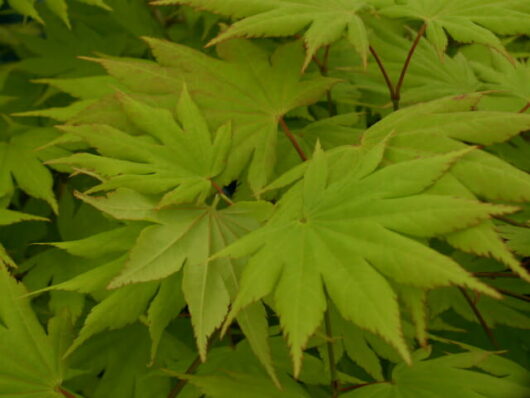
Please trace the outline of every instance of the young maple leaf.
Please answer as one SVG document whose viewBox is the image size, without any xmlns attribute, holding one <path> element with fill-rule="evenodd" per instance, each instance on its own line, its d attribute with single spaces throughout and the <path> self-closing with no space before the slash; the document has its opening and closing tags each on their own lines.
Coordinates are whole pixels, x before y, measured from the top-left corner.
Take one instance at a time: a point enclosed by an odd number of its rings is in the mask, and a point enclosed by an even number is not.
<svg viewBox="0 0 530 398">
<path fill-rule="evenodd" d="M 327 156 L 317 149 L 314 159 L 308 164 L 303 180 L 291 188 L 278 203 L 277 210 L 265 226 L 251 233 L 215 255 L 214 258 L 252 255 L 243 273 L 240 290 L 225 326 L 243 307 L 274 292 L 276 310 L 291 347 L 296 375 L 300 372 L 302 351 L 310 336 L 319 325 L 326 307 L 326 292 L 343 317 L 383 337 L 408 361 L 410 357 L 401 333 L 400 318 L 396 295 L 386 277 L 397 283 L 425 288 L 455 284 L 468 287 L 499 298 L 496 292 L 473 278 L 453 260 L 410 237 L 425 238 L 443 235 L 475 225 L 495 214 L 513 212 L 515 208 L 480 203 L 475 201 L 421 193 L 444 174 L 463 153 L 459 152 L 401 162 L 374 172 L 383 157 L 384 142 L 366 154 L 352 147 L 348 148 L 350 172 L 329 179 Z"/>
<path fill-rule="evenodd" d="M 165 193 L 157 206 L 162 207 L 183 203 L 197 202 L 202 203 L 212 190 L 212 179 L 222 172 L 231 143 L 231 130 L 230 125 L 221 126 L 213 137 L 199 110 L 190 97 L 187 90 L 183 90 L 176 112 L 180 125 L 169 110 L 150 107 L 124 94 L 119 94 L 123 109 L 133 124 L 148 135 L 134 136 L 108 126 L 100 125 L 62 126 L 63 131 L 79 136 L 95 147 L 103 156 L 81 153 L 65 158 L 53 160 L 53 162 L 73 165 L 101 176 L 105 181 L 90 191 L 109 190 L 126 187 L 150 194 Z"/>
<path fill-rule="evenodd" d="M 445 52 L 448 42 L 446 32 L 457 41 L 467 43 L 478 43 L 487 45 L 506 53 L 505 49 L 500 40 L 494 33 L 501 34 L 525 34 L 530 33 L 530 25 L 528 21 L 530 14 L 530 9 L 527 0 L 406 0 L 388 7 L 384 7 L 379 11 L 384 15 L 395 18 L 419 19 L 425 21 L 427 38 L 434 44 L 440 55 Z"/>
<path fill-rule="evenodd" d="M 329 0 L 325 1 L 315 0 L 263 0 L 259 1 L 237 0 L 162 0 L 152 3 L 157 5 L 180 4 L 187 5 L 238 18 L 244 18 L 231 26 L 207 45 L 213 45 L 232 38 L 247 37 L 267 37 L 290 36 L 309 26 L 304 35 L 304 39 L 307 49 L 306 55 L 302 69 L 305 69 L 318 49 L 332 43 L 337 40 L 345 33 L 348 40 L 355 48 L 366 66 L 369 50 L 368 34 L 363 21 L 359 14 L 370 7 L 374 1 L 368 0 Z"/>
</svg>

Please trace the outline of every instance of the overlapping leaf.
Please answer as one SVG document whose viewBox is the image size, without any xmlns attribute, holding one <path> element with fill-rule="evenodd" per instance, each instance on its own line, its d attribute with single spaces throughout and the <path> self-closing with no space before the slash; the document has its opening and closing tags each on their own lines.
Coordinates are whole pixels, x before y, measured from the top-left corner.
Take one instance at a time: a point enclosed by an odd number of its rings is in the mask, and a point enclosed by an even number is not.
<svg viewBox="0 0 530 398">
<path fill-rule="evenodd" d="M 319 48 L 332 43 L 345 34 L 347 38 L 356 49 L 366 65 L 369 49 L 367 30 L 360 15 L 364 10 L 369 9 L 373 1 L 367 0 L 330 0 L 323 2 L 316 0 L 269 0 L 257 1 L 235 0 L 228 1 L 218 0 L 214 1 L 204 0 L 161 0 L 154 3 L 160 5 L 183 4 L 238 18 L 244 18 L 231 26 L 210 42 L 210 45 L 236 37 L 272 37 L 291 36 L 310 26 L 304 34 L 307 52 L 303 68 L 307 66 L 313 56 Z"/>
<path fill-rule="evenodd" d="M 514 211 L 503 206 L 487 205 L 473 201 L 421 193 L 440 178 L 463 153 L 459 152 L 401 162 L 374 172 L 382 158 L 384 143 L 363 155 L 352 149 L 349 163 L 351 172 L 341 179 L 334 173 L 328 173 L 326 156 L 318 151 L 306 170 L 303 181 L 295 185 L 280 201 L 276 212 L 265 226 L 244 237 L 216 255 L 238 257 L 253 254 L 242 276 L 240 292 L 232 307 L 231 318 L 247 305 L 274 292 L 275 307 L 291 347 L 296 374 L 300 371 L 302 350 L 310 336 L 319 325 L 327 305 L 325 290 L 344 318 L 380 335 L 393 345 L 404 358 L 409 359 L 408 350 L 401 335 L 400 317 L 395 293 L 386 278 L 402 284 L 426 288 L 456 284 L 469 287 L 496 297 L 495 292 L 473 278 L 452 260 L 407 236 L 422 238 L 443 235 L 475 225 L 495 214 Z"/>
<path fill-rule="evenodd" d="M 530 119 L 529 115 L 486 111 L 468 112 L 469 108 L 477 104 L 480 99 L 479 94 L 442 99 L 408 108 L 393 114 L 371 127 L 364 135 L 364 143 L 370 146 L 377 143 L 390 132 L 394 130 L 394 135 L 390 138 L 385 158 L 392 163 L 423 156 L 445 153 L 465 148 L 467 144 L 488 145 L 505 141 L 530 128 Z M 470 198 L 479 197 L 494 201 L 522 202 L 530 200 L 530 178 L 528 174 L 484 151 L 478 150 L 464 156 L 450 171 L 431 188 L 432 193 Z M 487 222 L 473 228 L 446 236 L 449 243 L 459 249 L 481 255 L 492 256 L 505 263 L 522 276 L 530 280 L 530 276 L 519 264 L 496 233 L 491 223 Z"/>
<path fill-rule="evenodd" d="M 182 127 L 175 120 L 171 112 L 167 110 L 154 108 L 136 101 L 125 94 L 120 94 L 123 107 L 132 122 L 148 135 L 134 136 L 108 126 L 98 125 L 66 126 L 62 128 L 67 132 L 79 136 L 98 149 L 102 156 L 98 156 L 85 153 L 75 154 L 68 158 L 54 161 L 69 164 L 81 169 L 85 169 L 104 178 L 104 182 L 91 191 L 124 187 L 150 194 L 165 194 L 159 202 L 160 207 L 176 204 L 194 202 L 202 203 L 212 190 L 211 179 L 222 173 L 231 141 L 231 130 L 229 125 L 222 126 L 213 138 L 205 121 L 185 89 L 177 106 L 177 114 Z"/>
<path fill-rule="evenodd" d="M 449 0 L 445 1 L 429 0 L 407 0 L 381 10 L 382 14 L 392 17 L 423 20 L 427 26 L 426 34 L 428 39 L 434 44 L 440 54 L 444 53 L 448 43 L 447 33 L 457 41 L 467 43 L 475 42 L 487 45 L 505 51 L 500 39 L 493 33 L 502 34 L 524 34 L 530 32 L 528 21 L 530 14 L 530 9 L 526 0 Z"/>
<path fill-rule="evenodd" d="M 238 238 L 259 226 L 259 221 L 268 215 L 271 205 L 265 202 L 243 202 L 219 211 L 213 207 L 184 205 L 170 210 L 155 211 L 155 202 L 133 191 L 123 189 L 105 198 L 94 198 L 82 196 L 87 202 L 119 219 L 130 220 L 144 219 L 156 222 L 156 224 L 143 229 L 131 250 L 124 268 L 110 282 L 109 286 L 115 288 L 130 284 L 164 279 L 183 268 L 182 289 L 191 313 L 194 328 L 201 357 L 205 358 L 208 338 L 221 324 L 225 318 L 230 304 L 239 289 L 239 277 L 243 264 L 239 261 L 231 261 L 223 259 L 212 262 L 206 261 L 212 254 Z M 256 354 L 263 363 L 270 375 L 274 377 L 267 341 L 267 325 L 263 307 L 259 304 L 251 307 L 238 315 L 238 321 Z M 143 284 L 130 286 L 131 289 L 142 289 Z M 113 294 L 120 295 L 122 288 Z M 164 323 L 163 318 L 156 318 Z"/>
</svg>

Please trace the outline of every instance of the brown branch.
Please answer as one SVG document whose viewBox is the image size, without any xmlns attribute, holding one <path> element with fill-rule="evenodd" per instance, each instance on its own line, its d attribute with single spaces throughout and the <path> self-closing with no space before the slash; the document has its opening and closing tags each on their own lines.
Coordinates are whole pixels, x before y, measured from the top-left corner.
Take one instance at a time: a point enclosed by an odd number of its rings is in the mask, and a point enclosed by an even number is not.
<svg viewBox="0 0 530 398">
<path fill-rule="evenodd" d="M 214 181 L 211 178 L 210 181 L 215 190 L 216 190 L 222 199 L 230 206 L 234 204 L 234 202 L 230 199 L 228 197 L 224 192 L 222 188 Z"/>
<path fill-rule="evenodd" d="M 188 382 L 188 379 L 180 379 L 177 383 L 169 393 L 167 397 L 168 398 L 173 398 L 177 397 L 180 392 L 181 392 Z M 197 356 L 190 366 L 188 368 L 185 373 L 188 374 L 193 374 L 197 369 L 200 366 L 201 362 L 200 356 Z"/>
<path fill-rule="evenodd" d="M 516 293 L 500 288 L 496 288 L 499 292 L 507 296 L 524 301 L 529 302 L 530 302 L 530 297 L 528 296 Z"/>
<path fill-rule="evenodd" d="M 387 71 L 379 55 L 376 51 L 371 45 L 369 49 L 377 64 L 382 74 L 388 88 L 391 100 L 393 100 L 395 94 L 394 93 L 395 90 L 393 84 Z"/>
<path fill-rule="evenodd" d="M 290 130 L 282 116 L 279 119 L 279 123 L 283 130 L 286 135 L 293 145 L 296 150 L 302 161 L 306 161 L 308 158 L 301 147 L 300 146 L 294 135 Z"/>
<path fill-rule="evenodd" d="M 499 350 L 500 347 L 493 333 L 485 321 L 482 315 L 474 302 L 464 288 L 460 287 L 459 289 L 471 308 L 477 319 L 481 325 L 484 331 L 488 337 L 491 344 L 495 349 Z"/>
<path fill-rule="evenodd" d="M 427 27 L 427 25 L 425 22 L 421 27 L 417 33 L 416 37 L 409 51 L 401 72 L 398 82 L 394 91 L 394 95 L 392 99 L 394 107 L 394 110 L 398 110 L 400 101 L 401 93 L 401 89 L 412 58 L 421 38 L 424 34 Z"/>
<path fill-rule="evenodd" d="M 180 379 L 177 383 L 171 390 L 167 396 L 167 398 L 173 398 L 177 397 L 184 388 L 188 382 L 188 379 Z M 200 356 L 197 356 L 187 369 L 185 373 L 186 375 L 190 375 L 194 373 L 201 364 L 201 360 Z M 220 329 L 218 329 L 209 337 L 209 344 L 218 338 L 220 333 Z"/>
<path fill-rule="evenodd" d="M 529 108 L 530 110 L 530 102 L 528 102 L 522 109 L 517 112 L 520 113 L 525 113 Z"/>
</svg>

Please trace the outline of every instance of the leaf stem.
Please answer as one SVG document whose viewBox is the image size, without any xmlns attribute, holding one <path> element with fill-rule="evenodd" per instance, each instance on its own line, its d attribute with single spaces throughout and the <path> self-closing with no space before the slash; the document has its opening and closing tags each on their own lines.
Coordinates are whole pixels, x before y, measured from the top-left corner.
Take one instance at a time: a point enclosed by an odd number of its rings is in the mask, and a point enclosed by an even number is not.
<svg viewBox="0 0 530 398">
<path fill-rule="evenodd" d="M 279 117 L 279 123 L 283 130 L 286 135 L 293 145 L 296 150 L 302 161 L 306 161 L 308 158 L 300 146 L 296 138 L 287 125 L 283 117 Z"/>
<path fill-rule="evenodd" d="M 504 278 L 502 277 L 511 278 L 518 278 L 520 277 L 516 274 L 511 272 L 474 272 L 473 275 L 477 277 L 490 278 L 497 278 L 499 277 Z"/>
<path fill-rule="evenodd" d="M 216 190 L 222 199 L 230 206 L 234 204 L 234 202 L 229 198 L 226 195 L 223 190 L 214 180 L 210 179 L 210 181 L 215 190 Z"/>
<path fill-rule="evenodd" d="M 324 320 L 325 324 L 325 328 L 327 337 L 327 348 L 329 364 L 330 372 L 330 385 L 332 392 L 332 398 L 336 398 L 339 397 L 341 390 L 340 386 L 340 382 L 337 376 L 337 372 L 336 368 L 335 357 L 333 347 L 333 337 L 331 321 L 329 306 L 329 297 L 327 298 L 328 304 L 328 308 L 325 312 Z"/>
<path fill-rule="evenodd" d="M 529 102 L 517 113 L 525 113 L 529 108 L 530 110 L 530 102 Z"/>
<path fill-rule="evenodd" d="M 343 392 L 349 391 L 372 385 L 377 384 L 389 383 L 386 381 L 377 381 L 375 382 L 366 383 L 362 384 L 359 384 L 343 388 L 340 390 Z"/>
<path fill-rule="evenodd" d="M 501 349 L 492 331 L 487 324 L 475 303 L 473 301 L 465 289 L 459 286 L 459 289 L 471 308 L 477 319 L 481 325 L 484 331 L 488 337 L 491 344 L 496 350 Z"/>
<path fill-rule="evenodd" d="M 516 293 L 500 288 L 496 288 L 499 292 L 507 296 L 509 296 L 513 298 L 528 302 L 530 302 L 530 297 L 528 296 Z"/>
<path fill-rule="evenodd" d="M 188 379 L 180 379 L 177 383 L 171 390 L 166 398 L 173 398 L 177 397 L 184 388 L 188 382 Z M 187 369 L 185 373 L 186 375 L 190 375 L 194 373 L 200 365 L 202 363 L 201 359 L 198 354 L 197 356 Z M 220 329 L 218 329 L 210 336 L 209 343 L 210 343 L 219 337 L 220 333 Z"/>
<path fill-rule="evenodd" d="M 421 38 L 424 34 L 428 24 L 424 23 L 419 30 L 411 47 L 409 51 L 401 72 L 399 79 L 394 91 L 394 95 L 392 100 L 394 107 L 394 111 L 399 109 L 401 93 L 401 89 L 412 58 Z"/>
<path fill-rule="evenodd" d="M 61 387 L 62 386 L 58 386 L 57 385 L 56 390 L 60 393 L 66 398 L 75 398 L 75 395 Z"/>
<path fill-rule="evenodd" d="M 395 95 L 394 93 L 395 91 L 393 84 L 387 71 L 378 53 L 377 52 L 374 47 L 370 46 L 369 49 L 377 64 L 382 74 L 388 88 L 389 94 L 392 101 Z"/>
<path fill-rule="evenodd" d="M 507 217 L 499 216 L 495 216 L 493 217 L 508 224 L 519 227 L 526 228 L 530 228 L 530 224 L 518 222 Z"/>
</svg>

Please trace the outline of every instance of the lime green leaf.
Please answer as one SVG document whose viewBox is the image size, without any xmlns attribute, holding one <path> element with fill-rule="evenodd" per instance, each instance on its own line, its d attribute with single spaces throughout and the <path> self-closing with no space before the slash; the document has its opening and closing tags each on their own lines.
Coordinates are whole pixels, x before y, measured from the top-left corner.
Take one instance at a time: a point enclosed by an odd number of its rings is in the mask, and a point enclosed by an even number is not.
<svg viewBox="0 0 530 398">
<path fill-rule="evenodd" d="M 10 275 L 4 266 L 0 264 L 0 289 L 3 293 L 0 302 L 0 389 L 5 396 L 37 396 L 45 398 L 59 398 L 64 396 L 58 391 L 63 377 L 60 357 L 63 352 L 57 352 L 50 336 L 46 335 L 32 309 L 27 298 L 20 298 L 26 294 L 26 289 Z"/>
<path fill-rule="evenodd" d="M 443 202 L 444 198 L 432 198 L 432 207 L 417 212 L 418 202 L 426 197 L 421 193 L 443 175 L 463 152 L 402 162 L 379 170 L 347 174 L 324 186 L 325 167 L 309 166 L 302 182 L 294 186 L 280 201 L 276 212 L 264 227 L 244 237 L 216 255 L 238 257 L 253 254 L 243 274 L 239 294 L 233 305 L 228 321 L 247 305 L 273 292 L 281 324 L 290 342 L 296 374 L 300 371 L 302 351 L 308 339 L 320 323 L 326 306 L 322 279 L 332 300 L 337 306 L 342 316 L 360 326 L 384 337 L 408 360 L 408 350 L 401 335 L 399 311 L 396 295 L 385 278 L 390 278 L 396 282 L 425 288 L 454 284 L 466 286 L 496 297 L 496 292 L 474 279 L 453 261 L 403 234 L 425 237 L 434 236 L 475 225 L 491 215 L 513 210 L 509 208 L 470 202 L 471 206 L 461 212 L 438 213 L 438 199 Z M 305 189 L 305 184 L 320 187 L 320 199 L 316 202 L 311 199 L 312 192 Z M 387 214 L 386 209 L 397 200 L 395 208 L 397 218 Z M 327 160 L 317 153 L 314 165 Z M 373 155 L 369 153 L 356 159 L 360 163 Z M 353 164 L 351 168 L 362 171 L 363 167 Z M 370 308 L 365 307 L 366 302 L 372 303 Z"/>
<path fill-rule="evenodd" d="M 212 125 L 220 126 L 231 120 L 233 124 L 233 142 L 231 151 L 238 154 L 227 159 L 227 168 L 223 174 L 229 181 L 237 177 L 252 155 L 249 173 L 249 181 L 254 192 L 264 186 L 271 176 L 276 159 L 277 126 L 279 118 L 291 110 L 317 101 L 338 80 L 329 78 L 300 76 L 297 69 L 303 64 L 303 49 L 297 42 L 280 46 L 271 57 L 264 51 L 246 41 L 232 40 L 218 47 L 218 51 L 225 60 L 217 60 L 184 46 L 156 39 L 146 38 L 155 56 L 161 65 L 179 73 L 185 81 L 194 99 L 200 106 L 208 110 L 207 119 Z"/>
<path fill-rule="evenodd" d="M 500 227 L 502 237 L 503 236 L 506 240 L 508 245 L 513 251 L 522 256 L 530 256 L 530 228 L 525 228 L 507 225 Z"/>
<path fill-rule="evenodd" d="M 230 146 L 230 130 L 225 127 L 221 131 L 220 149 L 214 146 L 216 142 L 209 131 L 207 124 L 186 90 L 183 90 L 176 112 L 182 124 L 182 128 L 168 110 L 153 108 L 123 94 L 119 96 L 125 111 L 133 124 L 145 131 L 146 135 L 132 136 L 106 125 L 66 126 L 62 130 L 79 136 L 98 149 L 102 157 L 85 154 L 74 155 L 65 159 L 58 159 L 53 163 L 64 163 L 94 172 L 107 179 L 99 186 L 92 188 L 92 192 L 101 189 L 130 188 L 142 193 L 153 194 L 166 193 L 159 202 L 159 207 L 194 202 L 202 203 L 209 194 L 212 189 L 210 180 L 222 171 L 222 166 L 226 161 L 227 150 Z"/>
<path fill-rule="evenodd" d="M 396 5 L 385 7 L 381 10 L 381 14 L 392 17 L 423 20 L 427 26 L 433 25 L 430 30 L 428 36 L 437 47 L 440 54 L 445 52 L 447 40 L 443 38 L 442 29 L 457 41 L 468 43 L 474 42 L 487 45 L 504 51 L 501 41 L 493 32 L 500 34 L 524 34 L 530 32 L 530 28 L 527 22 L 529 14 L 524 2 L 520 0 L 511 1 L 497 0 L 477 0 L 447 1 L 442 3 L 436 0 L 406 0 Z"/>
<path fill-rule="evenodd" d="M 346 37 L 356 49 L 366 65 L 368 53 L 368 40 L 366 28 L 358 14 L 369 7 L 370 1 L 365 0 L 333 1 L 326 3 L 311 0 L 303 2 L 292 0 L 279 1 L 275 0 L 254 1 L 232 0 L 228 2 L 199 0 L 161 0 L 154 3 L 159 5 L 176 4 L 183 4 L 235 17 L 244 19 L 236 23 L 209 43 L 211 45 L 236 37 L 273 37 L 290 36 L 309 26 L 304 36 L 307 52 L 303 68 L 305 69 L 319 48 L 330 44 L 340 39 L 347 30 Z"/>
</svg>

